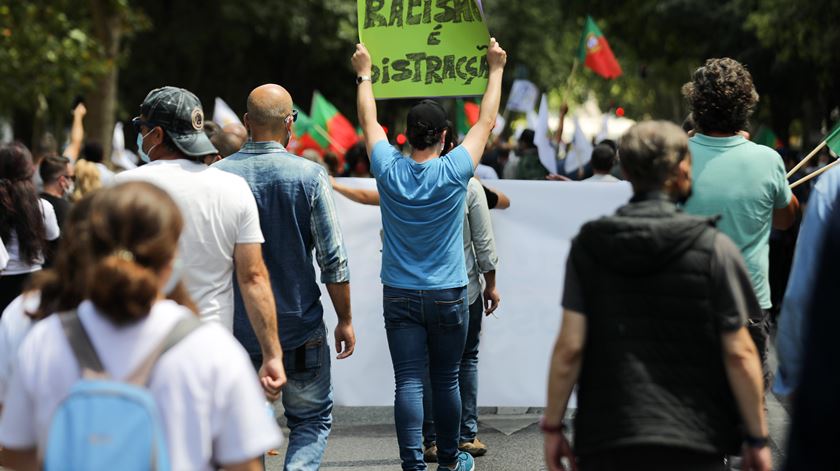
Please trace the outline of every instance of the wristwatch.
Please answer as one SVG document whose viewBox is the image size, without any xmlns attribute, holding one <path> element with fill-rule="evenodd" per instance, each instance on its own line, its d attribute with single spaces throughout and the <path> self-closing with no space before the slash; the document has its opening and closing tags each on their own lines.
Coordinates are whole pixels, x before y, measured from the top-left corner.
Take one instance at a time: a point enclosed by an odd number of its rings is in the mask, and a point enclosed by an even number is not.
<svg viewBox="0 0 840 471">
<path fill-rule="evenodd" d="M 561 421 L 559 425 L 548 425 L 544 416 L 541 416 L 539 423 L 539 427 L 542 432 L 548 434 L 559 434 L 565 432 L 565 424 Z"/>
<path fill-rule="evenodd" d="M 744 439 L 744 444 L 749 447 L 759 449 L 763 448 L 767 446 L 769 442 L 769 436 L 760 437 L 756 437 L 748 435 Z"/>
<path fill-rule="evenodd" d="M 359 85 L 363 82 L 366 81 L 371 81 L 371 77 L 366 75 L 356 76 L 356 84 Z"/>
</svg>

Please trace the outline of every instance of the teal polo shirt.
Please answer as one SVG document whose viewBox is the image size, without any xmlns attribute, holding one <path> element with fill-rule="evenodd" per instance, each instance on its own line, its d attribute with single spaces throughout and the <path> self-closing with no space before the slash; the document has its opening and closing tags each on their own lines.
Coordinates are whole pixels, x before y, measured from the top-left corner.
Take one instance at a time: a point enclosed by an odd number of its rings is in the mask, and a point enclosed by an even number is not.
<svg viewBox="0 0 840 471">
<path fill-rule="evenodd" d="M 769 239 L 774 209 L 785 208 L 793 197 L 789 187 L 783 162 L 779 154 L 771 148 L 756 144 L 739 135 L 728 137 L 712 137 L 698 133 L 688 141 L 692 159 L 693 194 L 684 207 L 685 212 L 702 216 L 721 215 L 718 228 L 732 239 L 741 251 L 750 273 L 752 284 L 761 307 L 766 310 L 772 307 L 769 280 Z"/>
</svg>

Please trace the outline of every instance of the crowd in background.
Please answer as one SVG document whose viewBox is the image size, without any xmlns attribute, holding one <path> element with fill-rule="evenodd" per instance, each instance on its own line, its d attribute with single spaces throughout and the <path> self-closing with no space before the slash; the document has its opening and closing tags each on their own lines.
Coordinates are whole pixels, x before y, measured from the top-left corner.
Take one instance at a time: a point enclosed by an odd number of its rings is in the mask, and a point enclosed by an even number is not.
<svg viewBox="0 0 840 471">
<path fill-rule="evenodd" d="M 552 175 L 540 161 L 533 130 L 523 130 L 514 145 L 492 133 L 499 105 L 506 54 L 493 40 L 488 49 L 490 77 L 477 124 L 459 141 L 443 107 L 426 99 L 408 112 L 405 144 L 392 144 L 377 120 L 370 78 L 370 56 L 361 44 L 352 59 L 358 82 L 358 114 L 364 138 L 343 155 L 287 152 L 296 119 L 291 95 L 279 85 L 262 85 L 249 94 L 244 123 L 221 127 L 204 119 L 200 100 L 187 90 L 167 86 L 150 91 L 133 122 L 139 159 L 117 170 L 96 143 L 84 141 L 84 103 L 74 108 L 69 143 L 60 153 L 55 139 L 45 135 L 31 151 L 19 143 L 0 145 L 0 236 L 2 240 L 0 283 L 0 441 L 6 466 L 23 469 L 58 463 L 68 453 L 55 436 L 56 424 L 72 424 L 76 381 L 107 378 L 134 383 L 149 393 L 173 469 L 260 469 L 265 451 L 279 446 L 283 436 L 262 400 L 282 400 L 290 433 L 285 469 L 319 469 L 332 424 L 331 356 L 318 283 L 325 284 L 339 320 L 333 335 L 338 360 L 351 356 L 355 346 L 347 255 L 333 202 L 333 189 L 360 203 L 381 205 L 384 320 L 394 369 L 396 430 L 403 469 L 425 469 L 427 462 L 438 462 L 441 469 L 472 470 L 487 448 L 477 437 L 476 377 L 481 319 L 500 304 L 490 209 L 510 206 L 507 195 L 490 187 L 494 178 L 612 183 L 626 178 L 634 189 L 633 199 L 613 216 L 587 224 L 573 242 L 565 277 L 563 326 L 552 358 L 548 407 L 542 422 L 548 468 L 617 469 L 658 456 L 665 469 L 732 469 L 734 455 L 742 455 L 741 469 L 770 470 L 765 392 L 771 386 L 782 395 L 798 394 L 788 469 L 803 469 L 825 457 L 812 451 L 825 442 L 808 420 L 831 423 L 837 403 L 822 389 L 836 363 L 821 323 L 832 324 L 826 283 L 837 278 L 827 258 L 835 249 L 840 172 L 832 169 L 812 185 L 790 191 L 787 174 L 798 158 L 750 142 L 744 133 L 758 97 L 746 68 L 731 59 L 709 59 L 683 89 L 693 113 L 683 128 L 664 122 L 640 122 L 619 140 L 595 142 L 590 163 L 573 175 Z M 580 388 L 573 449 L 566 440 L 565 405 L 575 384 Z M 77 453 L 76 465 L 125 462 L 116 450 L 108 448 L 94 456 Z M 376 177 L 378 191 L 355 191 L 330 178 Z M 779 370 L 773 375 L 767 357 L 774 321 L 778 317 Z M 91 419 L 121 429 L 106 413 Z M 820 154 L 815 167 L 826 165 L 831 156 Z M 433 238 L 441 243 L 430 252 L 424 242 Z"/>
</svg>

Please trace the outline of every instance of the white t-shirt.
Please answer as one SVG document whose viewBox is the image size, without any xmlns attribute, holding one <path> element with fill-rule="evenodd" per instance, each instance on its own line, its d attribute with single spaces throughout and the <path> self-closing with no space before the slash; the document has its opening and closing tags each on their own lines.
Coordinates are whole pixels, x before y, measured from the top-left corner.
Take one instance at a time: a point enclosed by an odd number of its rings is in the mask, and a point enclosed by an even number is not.
<svg viewBox="0 0 840 471">
<path fill-rule="evenodd" d="M 259 216 L 255 199 L 247 183 L 239 176 L 187 160 L 159 160 L 116 175 L 116 183 L 131 181 L 144 181 L 157 185 L 169 193 L 181 209 L 186 224 L 180 240 L 179 257 L 183 262 L 184 273 L 183 278 L 190 295 L 197 304 L 203 320 L 219 321 L 232 332 L 233 318 L 233 253 L 236 244 L 264 243 L 264 239 L 259 224 Z"/>
<path fill-rule="evenodd" d="M 166 434 L 172 470 L 211 470 L 214 463 L 228 465 L 242 462 L 261 456 L 265 451 L 280 446 L 282 436 L 276 423 L 267 411 L 257 376 L 244 350 L 228 331 L 215 323 L 205 323 L 160 357 L 150 378 L 149 388 L 156 401 Z M 44 449 L 52 416 L 73 385 L 80 377 L 80 369 L 63 331 L 59 317 L 54 315 L 35 324 L 21 345 L 0 423 L 0 445 L 14 449 Z M 92 303 L 86 300 L 78 308 L 79 316 L 107 372 L 116 380 L 124 380 L 166 336 L 177 321 L 193 314 L 172 301 L 164 300 L 155 303 L 148 317 L 131 326 L 117 327 L 96 311 Z"/>
<path fill-rule="evenodd" d="M 621 181 L 619 179 L 610 174 L 595 174 L 590 177 L 583 180 L 583 181 L 588 182 L 608 182 L 612 183 Z"/>
<path fill-rule="evenodd" d="M 16 232 L 12 231 L 8 242 L 6 248 L 8 252 L 9 260 L 6 266 L 2 271 L 2 276 L 11 275 L 18 275 L 35 272 L 41 269 L 44 262 L 43 254 L 40 254 L 32 265 L 20 259 L 19 246 Z M 53 206 L 47 201 L 43 199 L 39 199 L 40 206 L 46 230 L 46 240 L 51 241 L 57 239 L 60 235 L 60 231 Z"/>
<path fill-rule="evenodd" d="M 34 312 L 40 304 L 40 292 L 29 292 L 15 298 L 4 310 L 0 319 L 0 406 L 4 403 L 16 359 L 16 354 L 23 340 L 33 324 L 33 320 L 25 312 Z"/>
</svg>

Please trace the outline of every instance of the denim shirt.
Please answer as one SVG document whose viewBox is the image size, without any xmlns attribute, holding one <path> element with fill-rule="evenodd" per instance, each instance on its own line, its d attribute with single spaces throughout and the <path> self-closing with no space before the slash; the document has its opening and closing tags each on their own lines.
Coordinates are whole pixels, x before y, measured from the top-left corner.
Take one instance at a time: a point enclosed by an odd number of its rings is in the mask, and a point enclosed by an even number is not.
<svg viewBox="0 0 840 471">
<path fill-rule="evenodd" d="M 808 318 L 814 288 L 817 284 L 817 280 L 820 258 L 830 217 L 834 214 L 834 208 L 840 194 L 840 168 L 828 171 L 819 178 L 810 197 L 797 242 L 792 268 L 782 305 L 776 341 L 778 369 L 773 386 L 773 392 L 783 395 L 792 394 L 799 387 L 805 358 L 806 346 L 805 334 L 808 330 Z"/>
<path fill-rule="evenodd" d="M 284 350 L 294 349 L 302 345 L 318 331 L 323 329 L 323 309 L 311 254 L 315 248 L 322 283 L 341 283 L 349 281 L 348 259 L 337 219 L 331 188 L 325 169 L 319 165 L 290 153 L 280 143 L 247 141 L 240 151 L 215 164 L 217 168 L 239 175 L 247 181 L 257 202 L 261 226 L 266 241 L 262 249 L 276 303 L 279 337 Z M 235 293 L 234 333 L 252 357 L 260 354 L 258 342 L 249 321 L 237 283 Z"/>
</svg>

